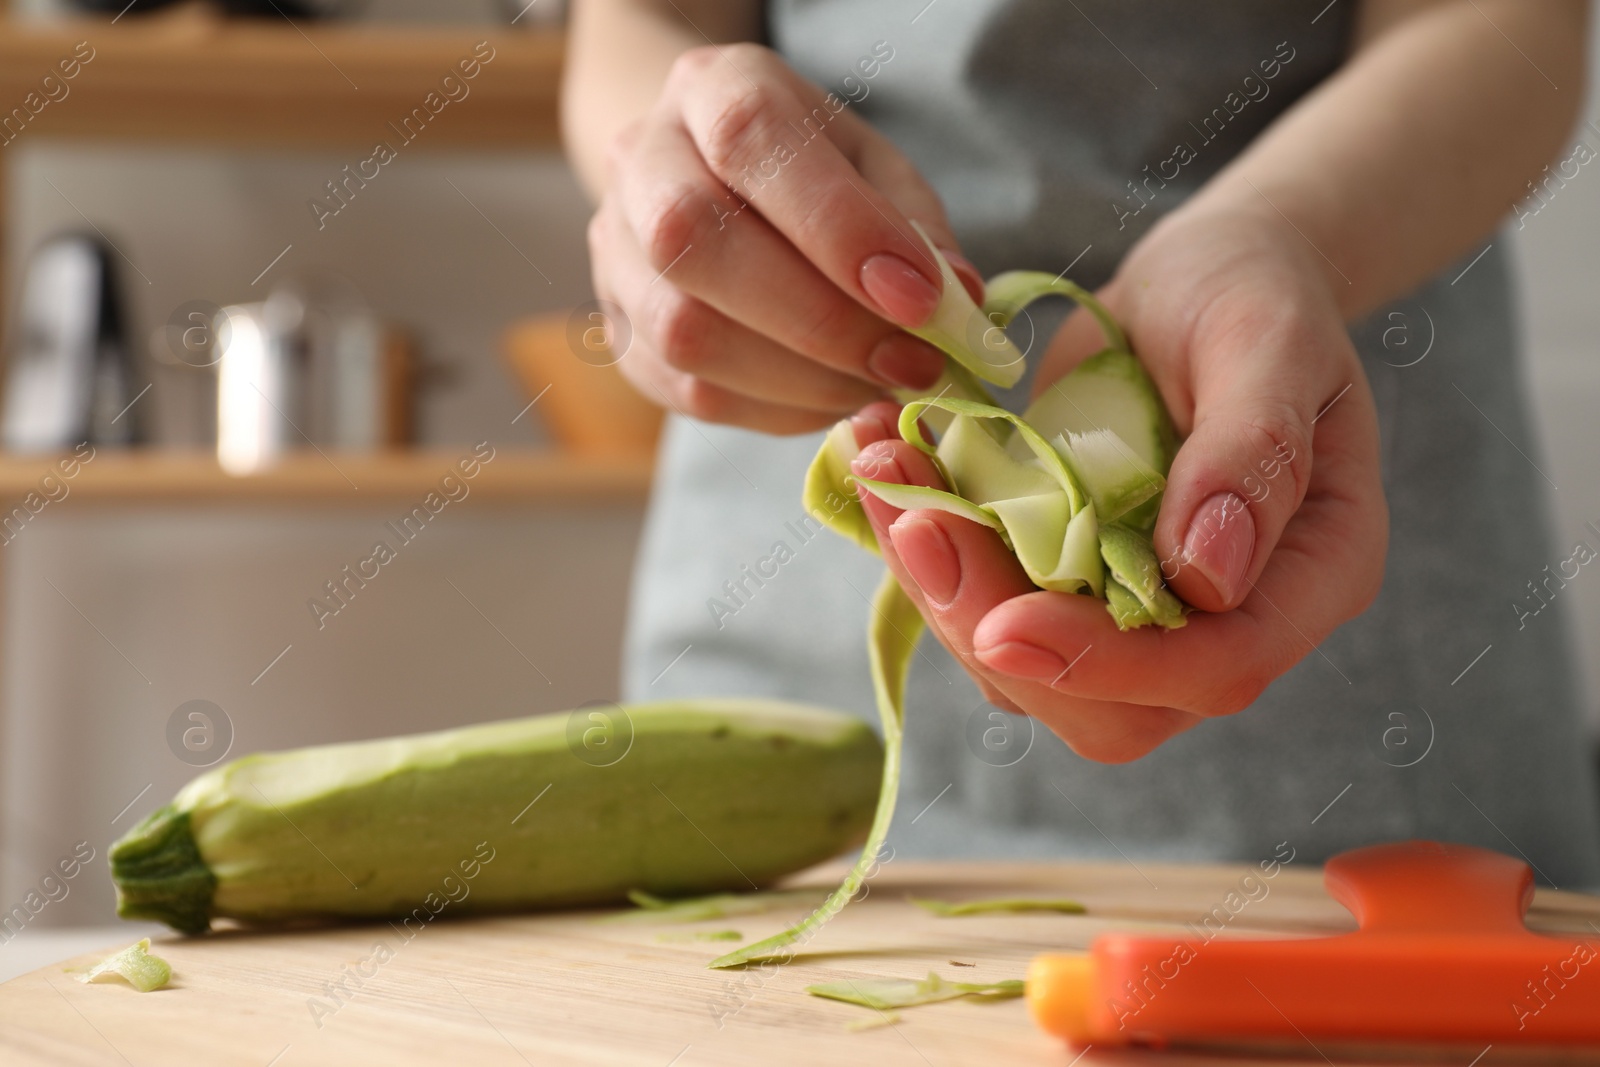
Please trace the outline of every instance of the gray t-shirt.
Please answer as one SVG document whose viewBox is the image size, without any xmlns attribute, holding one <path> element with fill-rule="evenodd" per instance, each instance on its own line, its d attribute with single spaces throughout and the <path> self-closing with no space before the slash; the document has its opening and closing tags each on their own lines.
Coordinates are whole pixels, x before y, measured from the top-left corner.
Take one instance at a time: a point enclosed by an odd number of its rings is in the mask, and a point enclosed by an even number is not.
<svg viewBox="0 0 1600 1067">
<path fill-rule="evenodd" d="M 1392 537 L 1385 581 L 1376 605 L 1333 635 L 1240 715 L 1204 723 L 1130 765 L 1104 766 L 1078 757 L 1045 728 L 987 707 L 962 669 L 930 638 L 919 647 L 908 695 L 905 777 L 891 842 L 898 855 L 1256 861 L 1285 843 L 1310 862 L 1361 844 L 1417 836 L 1478 844 L 1527 857 L 1543 880 L 1568 887 L 1600 885 L 1600 827 L 1558 574 L 1580 540 L 1600 551 L 1600 531 L 1552 531 L 1520 375 L 1506 266 L 1498 242 L 1480 259 L 1467 258 L 1351 330 L 1378 402 Z M 1131 243 L 1345 59 L 1351 3 L 1230 0 L 1200 5 L 1184 0 L 904 0 L 782 0 L 768 9 L 772 42 L 805 75 L 834 90 L 906 151 L 941 192 L 965 251 L 986 274 L 1013 267 L 1062 271 L 1090 287 L 1105 282 Z M 819 438 L 780 438 L 672 419 L 664 437 L 654 498 L 638 564 L 626 659 L 625 694 L 634 700 L 696 695 L 767 695 L 831 705 L 874 719 L 863 639 L 870 595 L 883 566 L 878 559 L 803 520 L 799 484 Z M 1061 316 L 1044 307 L 1032 316 L 1037 351 Z"/>
</svg>

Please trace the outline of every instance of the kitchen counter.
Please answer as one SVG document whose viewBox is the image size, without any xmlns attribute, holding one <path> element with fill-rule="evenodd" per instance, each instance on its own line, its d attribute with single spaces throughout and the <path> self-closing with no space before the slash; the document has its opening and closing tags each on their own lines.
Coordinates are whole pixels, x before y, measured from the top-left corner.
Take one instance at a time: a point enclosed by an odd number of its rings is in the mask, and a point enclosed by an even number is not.
<svg viewBox="0 0 1600 1067">
<path fill-rule="evenodd" d="M 955 1001 L 904 1009 L 892 1025 L 869 1009 L 806 995 L 808 983 L 875 977 L 923 977 L 930 969 L 951 980 L 983 983 L 1023 977 L 1028 961 L 1041 950 L 1080 949 L 1105 928 L 1182 933 L 1235 893 L 1224 936 L 1325 935 L 1354 929 L 1352 917 L 1323 892 L 1319 869 L 1290 865 L 1263 879 L 1258 868 L 1103 864 L 918 864 L 889 861 L 871 883 L 868 896 L 845 909 L 785 966 L 711 972 L 704 964 L 739 943 L 687 937 L 733 929 L 747 939 L 768 936 L 804 914 L 811 905 L 791 902 L 768 913 L 681 924 L 600 921 L 603 911 L 436 920 L 426 925 L 379 922 L 266 933 L 232 929 L 193 939 L 161 934 L 154 947 L 174 968 L 171 988 L 141 995 L 121 983 L 82 985 L 68 973 L 105 955 L 98 951 L 44 967 L 0 986 L 0 1062 L 20 1067 L 124 1063 L 259 1067 L 322 1064 L 592 1064 L 687 1067 L 723 1064 L 867 1063 L 919 1067 L 982 1063 L 1066 1066 L 1078 1054 L 1034 1028 L 1022 1001 Z M 1087 906 L 1085 915 L 1029 913 L 941 919 L 906 902 L 907 895 L 955 901 L 1003 896 L 1072 897 Z M 1541 890 L 1528 917 L 1534 929 L 1581 931 L 1600 918 L 1600 900 Z M 128 930 L 32 936 L 32 951 L 72 950 L 104 932 L 104 949 L 122 947 L 138 935 Z M 1149 1063 L 1165 1057 L 1091 1049 L 1078 1063 Z M 839 870 L 827 867 L 796 881 L 829 888 Z M 1238 896 L 1242 876 L 1257 873 L 1249 898 Z M 1189 1065 L 1222 1060 L 1187 1055 Z M 1322 1063 L 1309 1045 L 1297 1053 Z"/>
</svg>

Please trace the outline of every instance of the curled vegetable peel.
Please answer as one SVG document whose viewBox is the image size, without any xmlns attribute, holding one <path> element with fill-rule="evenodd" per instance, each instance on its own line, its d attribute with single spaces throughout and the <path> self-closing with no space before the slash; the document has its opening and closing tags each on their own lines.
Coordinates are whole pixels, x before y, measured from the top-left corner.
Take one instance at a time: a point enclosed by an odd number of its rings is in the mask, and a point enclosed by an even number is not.
<svg viewBox="0 0 1600 1067">
<path fill-rule="evenodd" d="M 139 992 L 150 992 L 165 987 L 171 979 L 171 968 L 165 960 L 149 952 L 151 944 L 149 937 L 106 958 L 79 977 L 79 981 L 86 983 L 111 981 L 121 978 Z"/>
<path fill-rule="evenodd" d="M 949 356 L 944 375 L 927 394 L 905 393 L 898 429 L 902 439 L 930 456 L 944 476 L 946 490 L 855 478 L 850 469 L 859 451 L 851 422 L 842 420 L 829 431 L 806 476 L 803 498 L 806 510 L 863 547 L 878 553 L 877 539 L 854 491 L 854 483 L 900 509 L 935 508 L 995 529 L 1033 582 L 1043 589 L 1101 597 L 1119 628 L 1184 626 L 1187 608 L 1165 585 L 1151 535 L 1178 439 L 1158 391 L 1130 349 L 1125 333 L 1106 308 L 1078 285 L 1043 272 L 1013 271 L 991 278 L 980 309 L 921 228 L 917 228 L 945 279 L 940 305 L 927 325 L 911 331 Z M 877 810 L 860 858 L 828 900 L 795 927 L 712 961 L 713 968 L 738 966 L 756 960 L 787 959 L 858 892 L 884 845 L 898 791 L 906 677 L 924 620 L 892 574 L 886 573 L 872 604 L 868 644 L 874 692 L 884 735 L 885 763 Z M 996 405 L 983 382 L 1011 387 L 1023 377 L 1024 357 L 1003 331 L 1030 302 L 1048 295 L 1067 296 L 1086 308 L 1100 325 L 1107 346 L 1040 394 L 1020 416 Z M 940 436 L 929 441 L 925 425 Z"/>
<path fill-rule="evenodd" d="M 1052 912 L 1066 914 L 1082 914 L 1086 912 L 1084 905 L 1074 900 L 1055 898 L 1006 898 L 968 901 L 953 903 L 934 899 L 909 897 L 910 902 L 930 913 L 942 917 L 962 917 L 1001 913 Z"/>
<path fill-rule="evenodd" d="M 885 761 L 877 806 L 862 854 L 839 887 L 814 911 L 796 925 L 780 933 L 713 960 L 709 966 L 714 969 L 737 966 L 757 960 L 779 959 L 786 962 L 796 953 L 789 947 L 806 941 L 857 894 L 881 852 L 895 808 L 900 773 L 905 685 L 912 656 L 924 626 L 922 616 L 891 573 L 885 573 L 873 600 L 868 645 L 872 677 L 883 734 Z"/>
<path fill-rule="evenodd" d="M 849 467 L 859 451 L 848 420 L 830 430 L 806 478 L 804 499 L 808 512 L 833 515 L 832 528 L 876 552 L 876 538 L 852 490 L 853 481 L 894 507 L 942 509 L 996 530 L 1035 585 L 1048 590 L 1105 598 L 1108 610 L 1123 630 L 1153 624 L 1174 628 L 1184 625 L 1186 608 L 1165 586 L 1150 537 L 1177 442 L 1172 422 L 1155 387 L 1129 348 L 1126 336 L 1105 307 L 1077 285 L 1041 272 L 1012 271 L 990 280 L 981 310 L 949 275 L 934 326 L 917 332 L 950 356 L 945 376 L 928 396 L 904 395 L 899 436 L 931 457 L 946 479 L 945 490 L 853 478 Z M 1022 357 L 1001 330 L 1030 302 L 1048 295 L 1068 296 L 1089 310 L 1101 327 L 1107 346 L 1048 388 L 1019 416 L 996 405 L 978 379 L 1009 385 L 1020 379 Z M 843 508 L 819 507 L 831 494 L 850 502 Z M 984 327 L 957 331 L 949 323 L 975 320 Z M 929 440 L 925 424 L 940 434 L 937 443 Z"/>
<path fill-rule="evenodd" d="M 931 970 L 924 979 L 868 978 L 808 985 L 805 991 L 814 996 L 846 1002 L 881 1011 L 968 997 L 984 1000 L 998 1000 L 1019 997 L 1025 994 L 1024 981 L 1014 979 L 991 983 L 972 983 L 950 982 Z"/>
</svg>

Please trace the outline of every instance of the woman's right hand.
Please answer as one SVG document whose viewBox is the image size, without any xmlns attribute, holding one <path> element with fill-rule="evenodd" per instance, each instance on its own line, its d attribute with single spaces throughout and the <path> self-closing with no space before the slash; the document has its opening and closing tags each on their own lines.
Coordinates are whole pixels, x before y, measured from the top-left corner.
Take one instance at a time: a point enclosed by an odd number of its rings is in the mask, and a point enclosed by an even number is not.
<svg viewBox="0 0 1600 1067">
<path fill-rule="evenodd" d="M 939 377 L 945 356 L 901 329 L 925 324 L 940 299 L 939 268 L 909 222 L 914 218 L 940 247 L 976 298 L 981 298 L 982 280 L 958 253 L 938 197 L 899 150 L 850 111 L 847 101 L 804 80 L 765 47 L 735 44 L 692 49 L 678 58 L 654 110 L 619 136 L 610 153 L 608 182 L 588 232 L 596 293 L 626 313 L 634 339 L 618 366 L 646 398 L 689 417 L 784 435 L 822 428 L 899 387 L 925 389 Z"/>
</svg>

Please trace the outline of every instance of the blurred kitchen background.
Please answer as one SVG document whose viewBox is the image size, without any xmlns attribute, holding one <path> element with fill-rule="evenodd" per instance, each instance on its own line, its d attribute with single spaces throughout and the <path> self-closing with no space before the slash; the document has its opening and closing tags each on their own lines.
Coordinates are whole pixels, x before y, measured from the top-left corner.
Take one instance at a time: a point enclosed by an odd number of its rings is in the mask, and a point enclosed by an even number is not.
<svg viewBox="0 0 1600 1067">
<path fill-rule="evenodd" d="M 96 22 L 60 3 L 14 1 L 0 26 L 0 108 L 37 91 L 49 101 L 2 133 L 4 285 L 11 386 L 60 400 L 63 374 L 51 372 L 51 344 L 89 327 L 50 315 L 73 300 L 91 315 L 104 304 L 96 270 L 112 272 L 126 357 L 94 344 L 100 411 L 92 431 L 104 442 L 135 429 L 148 446 L 131 452 L 105 443 L 68 479 L 51 454 L 0 456 L 0 521 L 33 492 L 48 503 L 0 532 L 0 912 L 23 898 L 77 842 L 88 840 L 97 858 L 31 922 L 39 927 L 109 922 L 105 847 L 198 770 L 229 753 L 339 741 L 571 707 L 616 696 L 620 638 L 630 564 L 648 483 L 652 415 L 617 388 L 607 355 L 581 343 L 589 297 L 587 207 L 554 142 L 561 1 L 374 0 L 278 5 L 287 17 L 225 19 L 212 8 L 100 5 Z M 1559 486 L 1557 532 L 1566 546 L 1600 520 L 1600 171 L 1587 166 L 1513 236 L 1543 440 L 1522 443 Z M 215 456 L 222 352 L 276 366 L 281 392 L 236 395 L 221 411 L 238 446 L 221 469 Z M 1600 582 L 1576 582 L 1567 594 L 1592 694 L 1600 694 Z M 432 491 L 469 495 L 448 502 L 411 543 L 394 534 L 396 524 Z M 386 127 L 422 105 L 429 91 L 464 95 L 427 114 L 413 142 Z M 89 430 L 7 423 L 11 446 Z M 441 481 L 480 441 L 495 458 L 441 491 Z M 398 547 L 364 586 L 345 577 L 371 556 L 374 541 Z M 337 381 L 345 401 L 331 411 L 306 403 L 311 383 Z M 87 40 L 94 56 L 64 80 L 57 64 Z M 1600 149 L 1600 127 L 1581 125 L 1570 141 Z M 396 159 L 369 164 L 375 141 L 397 146 Z M 18 348 L 41 362 L 21 387 Z M 339 612 L 318 618 L 306 603 L 315 597 Z M 457 61 L 481 58 L 466 81 Z"/>
</svg>

